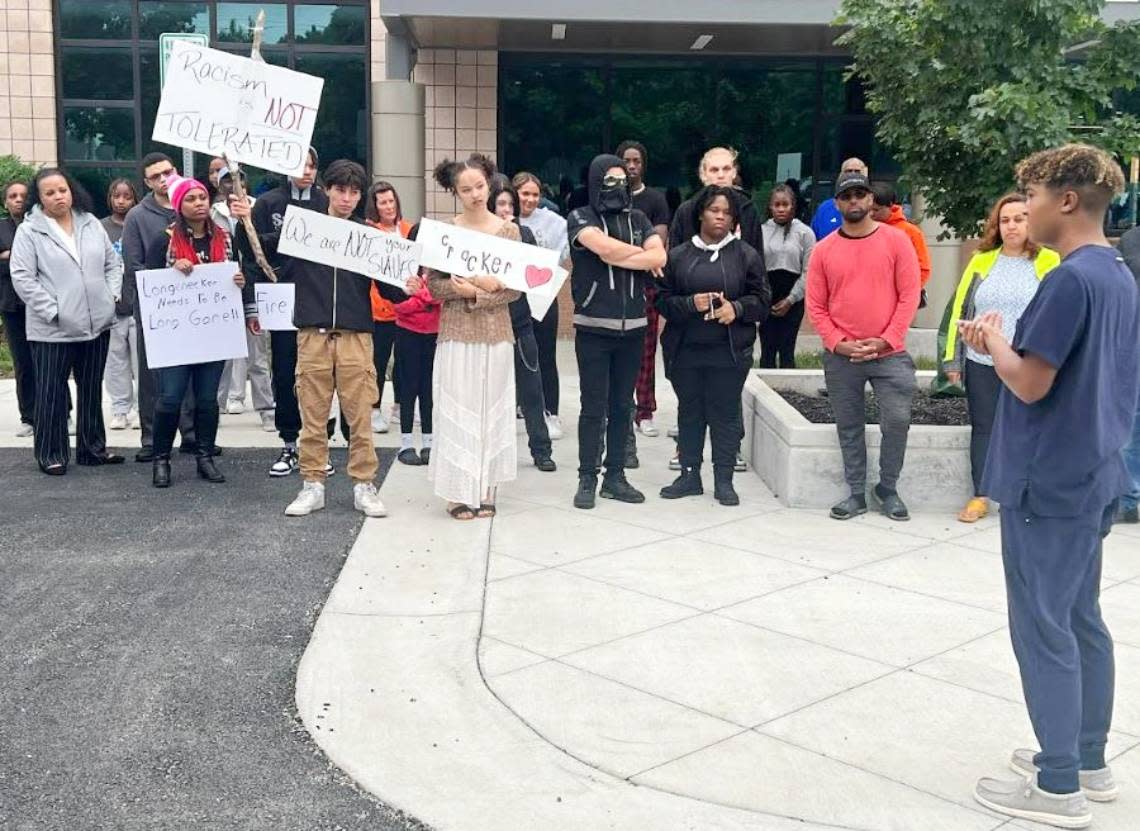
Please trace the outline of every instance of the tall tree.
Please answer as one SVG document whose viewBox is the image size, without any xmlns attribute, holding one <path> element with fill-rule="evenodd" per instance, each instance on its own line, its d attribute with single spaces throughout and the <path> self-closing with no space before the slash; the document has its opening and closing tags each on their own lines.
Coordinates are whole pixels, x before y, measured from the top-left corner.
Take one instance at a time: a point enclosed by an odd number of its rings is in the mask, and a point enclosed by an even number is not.
<svg viewBox="0 0 1140 831">
<path fill-rule="evenodd" d="M 1012 186 L 1015 162 L 1034 151 L 1071 140 L 1091 141 L 1123 157 L 1140 153 L 1140 114 L 1117 111 L 1113 98 L 1137 88 L 1140 48 L 1140 22 L 1108 24 L 1100 17 L 1106 0 L 844 0 L 836 24 L 851 27 L 840 39 L 855 53 L 854 71 L 866 85 L 869 107 L 878 117 L 877 134 L 899 162 L 913 185 L 922 190 L 930 208 L 959 236 L 973 236 L 992 201 Z"/>
</svg>

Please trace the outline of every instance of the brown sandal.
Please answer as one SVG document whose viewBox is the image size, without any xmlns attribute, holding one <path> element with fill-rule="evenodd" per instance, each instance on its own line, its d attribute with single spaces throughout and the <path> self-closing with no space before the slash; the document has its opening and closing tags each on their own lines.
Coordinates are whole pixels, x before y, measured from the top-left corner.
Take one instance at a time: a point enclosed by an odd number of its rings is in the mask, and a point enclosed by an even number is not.
<svg viewBox="0 0 1140 831">
<path fill-rule="evenodd" d="M 454 519 L 461 521 L 471 521 L 478 517 L 478 513 L 467 505 L 457 504 L 447 510 L 448 514 Z"/>
<path fill-rule="evenodd" d="M 496 508 L 494 504 L 482 504 L 476 513 L 477 518 L 493 518 L 496 514 Z"/>
</svg>

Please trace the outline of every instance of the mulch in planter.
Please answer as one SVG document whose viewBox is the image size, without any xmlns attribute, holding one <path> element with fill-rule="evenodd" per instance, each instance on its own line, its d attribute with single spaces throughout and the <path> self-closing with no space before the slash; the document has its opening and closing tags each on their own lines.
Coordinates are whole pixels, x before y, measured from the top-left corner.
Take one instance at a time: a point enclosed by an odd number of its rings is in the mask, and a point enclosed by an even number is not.
<svg viewBox="0 0 1140 831">
<path fill-rule="evenodd" d="M 932 398 L 928 392 L 916 392 L 913 404 L 911 423 L 915 425 L 954 426 L 966 426 L 970 424 L 967 409 L 967 401 L 963 398 Z M 831 424 L 835 421 L 830 402 L 825 390 L 821 389 L 819 395 L 805 395 L 797 392 L 777 390 L 780 395 L 810 422 L 816 424 Z M 879 423 L 878 404 L 872 392 L 865 394 L 866 423 Z"/>
</svg>

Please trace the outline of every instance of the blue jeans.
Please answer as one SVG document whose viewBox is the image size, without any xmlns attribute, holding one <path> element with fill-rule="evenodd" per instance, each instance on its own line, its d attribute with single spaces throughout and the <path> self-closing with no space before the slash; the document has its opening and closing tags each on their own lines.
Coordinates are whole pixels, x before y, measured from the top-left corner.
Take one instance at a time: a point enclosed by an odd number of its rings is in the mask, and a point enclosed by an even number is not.
<svg viewBox="0 0 1140 831">
<path fill-rule="evenodd" d="M 1129 492 L 1123 495 L 1121 499 L 1121 508 L 1126 509 L 1135 509 L 1140 501 L 1140 403 L 1138 407 L 1133 425 L 1131 439 L 1123 451 L 1124 460 L 1132 481 L 1132 486 Z"/>
<path fill-rule="evenodd" d="M 222 360 L 205 363 L 167 367 L 155 370 L 157 392 L 155 406 L 154 447 L 156 455 L 167 456 L 171 451 L 175 432 L 177 428 L 183 399 L 191 385 L 194 393 L 194 420 L 199 449 L 207 454 L 212 452 L 218 427 L 219 413 L 217 393 L 225 364 Z"/>
</svg>

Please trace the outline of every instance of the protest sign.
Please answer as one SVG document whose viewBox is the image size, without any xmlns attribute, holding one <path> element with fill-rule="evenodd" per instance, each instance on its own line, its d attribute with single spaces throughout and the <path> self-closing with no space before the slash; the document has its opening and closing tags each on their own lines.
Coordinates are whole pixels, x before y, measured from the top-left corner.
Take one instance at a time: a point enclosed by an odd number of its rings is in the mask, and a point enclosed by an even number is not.
<svg viewBox="0 0 1140 831">
<path fill-rule="evenodd" d="M 404 289 L 409 278 L 417 274 L 422 250 L 420 244 L 362 223 L 338 218 L 290 205 L 286 211 L 280 231 L 278 253 L 351 271 Z"/>
<path fill-rule="evenodd" d="M 302 175 L 323 87 L 323 79 L 184 41 L 173 42 L 152 139 L 218 157 L 225 153 L 233 160 L 291 176 Z"/>
<path fill-rule="evenodd" d="M 506 286 L 531 295 L 532 313 L 536 319 L 542 319 L 535 308 L 540 298 L 553 299 L 567 276 L 559 264 L 559 252 L 434 220 L 424 219 L 420 224 L 417 240 L 423 247 L 421 265 L 459 277 L 494 276 Z M 544 302 L 545 307 L 549 308 L 550 302 Z"/>
<path fill-rule="evenodd" d="M 232 280 L 239 267 L 233 261 L 195 266 L 189 276 L 172 268 L 140 271 L 136 274 L 138 286 L 138 312 L 141 316 L 149 369 L 247 357 L 244 315 L 241 291 Z"/>
<path fill-rule="evenodd" d="M 264 331 L 292 331 L 296 329 L 293 323 L 293 313 L 295 298 L 295 286 L 290 283 L 259 283 L 254 288 L 260 326 Z"/>
</svg>

